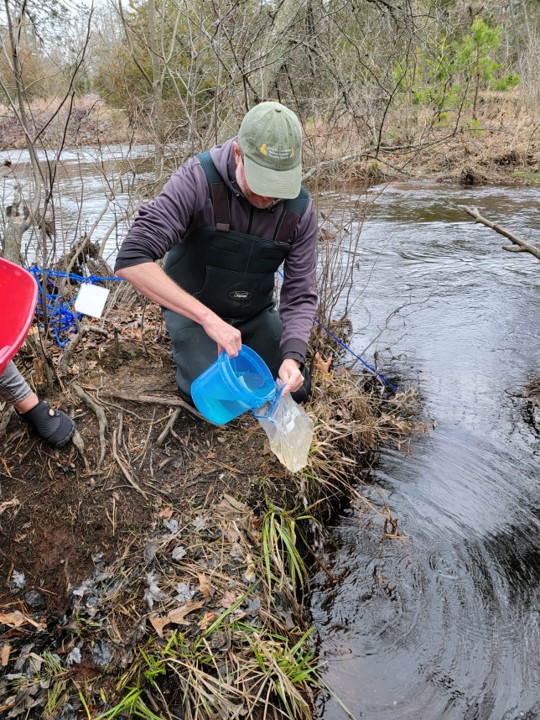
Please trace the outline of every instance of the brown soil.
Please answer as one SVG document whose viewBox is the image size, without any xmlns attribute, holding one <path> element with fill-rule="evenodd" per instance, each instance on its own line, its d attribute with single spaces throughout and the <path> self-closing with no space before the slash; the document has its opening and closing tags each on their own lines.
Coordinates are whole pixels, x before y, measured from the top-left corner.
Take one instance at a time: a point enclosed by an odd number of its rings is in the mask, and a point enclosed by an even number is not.
<svg viewBox="0 0 540 720">
<path fill-rule="evenodd" d="M 124 329 L 119 352 L 110 343 L 96 365 L 96 350 L 76 356 L 73 372 L 78 374 L 65 382 L 65 392 L 47 398 L 74 416 L 83 446 L 54 450 L 35 438 L 14 413 L 8 425 L 0 470 L 0 607 L 18 607 L 31 590 L 37 590 L 43 600 L 43 614 L 65 612 L 69 590 L 91 574 L 96 553 L 104 553 L 105 561 L 112 561 L 132 533 L 140 537 L 151 530 L 164 506 L 180 509 L 198 507 L 201 511 L 226 493 L 258 504 L 257 476 L 287 475 L 277 465 L 273 455 L 264 452 L 265 435 L 254 418 L 247 415 L 222 428 L 208 424 L 184 408 L 167 402 L 179 403 L 167 340 L 162 338 L 145 346 L 141 340 L 125 339 L 131 329 Z M 76 382 L 105 410 L 108 419 L 107 448 L 103 464 L 99 464 L 100 449 L 99 426 L 95 413 L 72 391 Z M 179 415 L 164 440 L 157 442 L 176 409 Z M 12 581 L 22 573 L 26 580 L 19 590 Z M 162 400 L 163 404 L 144 400 L 144 395 Z M 141 490 L 137 491 L 127 478 L 127 473 Z"/>
</svg>

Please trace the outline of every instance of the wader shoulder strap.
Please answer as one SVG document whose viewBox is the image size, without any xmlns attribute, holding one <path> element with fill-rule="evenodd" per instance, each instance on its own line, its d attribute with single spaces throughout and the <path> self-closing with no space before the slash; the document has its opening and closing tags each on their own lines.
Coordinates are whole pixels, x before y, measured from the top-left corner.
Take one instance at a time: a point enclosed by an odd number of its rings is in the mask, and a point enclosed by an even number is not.
<svg viewBox="0 0 540 720">
<path fill-rule="evenodd" d="M 277 242 L 284 243 L 290 242 L 293 234 L 300 220 L 307 208 L 309 200 L 309 195 L 306 189 L 302 187 L 300 193 L 297 198 L 288 200 L 284 203 L 284 207 L 275 233 L 274 238 Z"/>
<path fill-rule="evenodd" d="M 230 228 L 230 224 L 231 220 L 230 216 L 229 195 L 225 184 L 216 169 L 208 151 L 196 155 L 206 175 L 209 187 L 214 213 L 214 217 L 216 230 L 228 232 Z"/>
</svg>

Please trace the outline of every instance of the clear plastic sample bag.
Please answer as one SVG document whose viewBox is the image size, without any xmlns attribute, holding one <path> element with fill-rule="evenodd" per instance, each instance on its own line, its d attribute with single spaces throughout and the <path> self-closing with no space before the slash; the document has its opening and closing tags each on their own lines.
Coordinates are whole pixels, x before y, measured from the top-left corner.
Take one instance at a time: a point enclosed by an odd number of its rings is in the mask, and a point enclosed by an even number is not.
<svg viewBox="0 0 540 720">
<path fill-rule="evenodd" d="M 292 472 L 297 472 L 306 466 L 313 435 L 313 422 L 301 406 L 294 401 L 290 394 L 282 395 L 282 390 L 280 390 L 273 401 L 267 403 L 253 412 L 268 437 L 271 449 L 280 461 L 284 465 Z"/>
</svg>

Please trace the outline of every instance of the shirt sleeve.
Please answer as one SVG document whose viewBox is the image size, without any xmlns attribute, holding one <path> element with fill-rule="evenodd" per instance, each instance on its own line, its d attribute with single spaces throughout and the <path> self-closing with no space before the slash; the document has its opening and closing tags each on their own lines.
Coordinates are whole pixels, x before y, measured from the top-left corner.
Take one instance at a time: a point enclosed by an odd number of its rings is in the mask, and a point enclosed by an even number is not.
<svg viewBox="0 0 540 720">
<path fill-rule="evenodd" d="M 291 357 L 303 364 L 305 360 L 308 342 L 317 306 L 317 294 L 315 288 L 315 279 L 317 259 L 317 248 L 318 224 L 316 211 L 311 198 L 308 207 L 299 223 L 296 236 L 292 243 L 291 249 L 284 265 L 284 279 L 280 296 L 280 315 L 283 326 L 281 349 L 283 359 Z"/>
<path fill-rule="evenodd" d="M 124 268 L 161 259 L 176 244 L 181 241 L 195 214 L 204 203 L 207 197 L 207 182 L 199 162 L 192 157 L 173 174 L 155 199 L 141 207 L 122 244 L 116 259 L 115 272 Z"/>
</svg>

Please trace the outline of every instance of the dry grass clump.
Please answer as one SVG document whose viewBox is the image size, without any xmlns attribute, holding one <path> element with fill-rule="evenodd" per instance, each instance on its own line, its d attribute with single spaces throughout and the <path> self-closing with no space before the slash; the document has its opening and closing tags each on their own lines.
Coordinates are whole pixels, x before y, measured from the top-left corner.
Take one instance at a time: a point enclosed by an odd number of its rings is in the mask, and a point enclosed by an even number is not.
<svg viewBox="0 0 540 720">
<path fill-rule="evenodd" d="M 318 519 L 327 519 L 343 500 L 358 499 L 372 507 L 362 494 L 362 487 L 381 448 L 391 446 L 407 453 L 412 436 L 428 431 L 428 424 L 419 417 L 419 399 L 415 390 L 411 388 L 392 394 L 372 375 L 356 375 L 350 370 L 342 367 L 333 372 L 322 362 L 314 371 L 314 393 L 308 411 L 314 421 L 314 436 L 308 465 L 301 473 L 294 477 L 297 497 L 303 499 L 303 506 Z M 382 507 L 379 512 L 386 518 L 386 510 Z"/>
<path fill-rule="evenodd" d="M 538 403 L 540 403 L 540 377 L 534 379 L 528 383 L 525 387 L 526 392 L 530 397 Z"/>
</svg>

